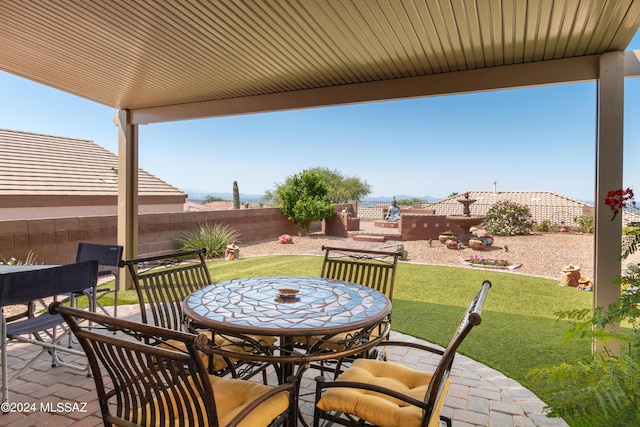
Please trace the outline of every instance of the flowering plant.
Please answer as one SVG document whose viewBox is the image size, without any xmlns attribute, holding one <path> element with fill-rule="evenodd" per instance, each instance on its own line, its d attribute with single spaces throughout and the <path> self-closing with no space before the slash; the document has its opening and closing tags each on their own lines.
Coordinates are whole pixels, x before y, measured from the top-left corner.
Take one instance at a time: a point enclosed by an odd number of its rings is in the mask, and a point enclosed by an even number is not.
<svg viewBox="0 0 640 427">
<path fill-rule="evenodd" d="M 640 346 L 640 265 L 636 264 L 629 264 L 624 272 L 614 280 L 614 284 L 621 286 L 622 292 L 618 300 L 610 304 L 605 308 L 600 307 L 575 310 L 558 313 L 560 319 L 572 321 L 572 328 L 569 333 L 568 337 L 596 339 L 603 341 L 615 339 L 625 344 L 620 346 L 621 352 L 617 355 L 608 351 L 596 352 L 575 362 L 547 368 L 536 368 L 528 374 L 534 381 L 546 379 L 548 384 L 553 382 L 558 389 L 547 398 L 549 417 L 563 417 L 570 425 L 593 426 L 619 426 L 640 425 L 640 388 L 637 380 L 640 369 L 640 354 L 637 350 Z M 609 191 L 604 199 L 605 203 L 613 211 L 613 219 L 626 206 L 635 206 L 633 191 L 628 188 Z M 621 260 L 636 252 L 640 244 L 640 235 L 635 235 L 632 244 L 622 253 Z M 631 331 L 622 331 L 621 324 L 630 327 Z"/>
<path fill-rule="evenodd" d="M 481 265 L 497 266 L 506 267 L 510 265 L 509 261 L 504 259 L 499 259 L 485 258 L 481 256 L 477 255 L 473 255 L 468 259 L 466 261 L 472 264 Z"/>
<path fill-rule="evenodd" d="M 487 211 L 483 225 L 488 232 L 495 235 L 504 236 L 526 235 L 530 234 L 533 227 L 533 219 L 529 208 L 530 207 L 506 200 L 497 202 Z"/>
<path fill-rule="evenodd" d="M 619 212 L 629 204 L 635 207 L 636 203 L 634 200 L 634 194 L 631 188 L 624 189 L 626 190 L 621 189 L 608 191 L 606 196 L 604 199 L 606 205 L 609 206 L 613 213 L 612 221 L 616 217 Z"/>
</svg>

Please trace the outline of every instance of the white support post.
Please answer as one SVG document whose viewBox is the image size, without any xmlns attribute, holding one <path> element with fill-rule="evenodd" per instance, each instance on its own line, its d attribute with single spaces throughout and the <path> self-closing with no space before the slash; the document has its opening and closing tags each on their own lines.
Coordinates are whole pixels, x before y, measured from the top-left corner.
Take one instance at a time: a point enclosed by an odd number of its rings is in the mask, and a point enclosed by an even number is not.
<svg viewBox="0 0 640 427">
<path fill-rule="evenodd" d="M 613 285 L 613 280 L 620 274 L 621 268 L 620 256 L 621 250 L 622 214 L 620 214 L 612 221 L 612 210 L 603 202 L 608 190 L 615 190 L 623 187 L 623 139 L 624 87 L 624 52 L 612 52 L 603 54 L 600 59 L 600 70 L 597 88 L 597 134 L 595 220 L 594 273 L 594 307 L 605 308 L 620 297 L 620 288 Z M 616 355 L 620 350 L 619 342 L 600 343 L 594 342 L 593 351 L 602 350 L 605 346 Z"/>
<path fill-rule="evenodd" d="M 138 254 L 138 125 L 130 124 L 130 112 L 126 110 L 120 110 L 115 115 L 114 122 L 118 127 L 118 233 L 118 244 L 123 246 L 123 259 L 136 259 Z M 119 286 L 123 291 L 129 282 L 129 273 L 125 269 L 121 278 Z"/>
</svg>

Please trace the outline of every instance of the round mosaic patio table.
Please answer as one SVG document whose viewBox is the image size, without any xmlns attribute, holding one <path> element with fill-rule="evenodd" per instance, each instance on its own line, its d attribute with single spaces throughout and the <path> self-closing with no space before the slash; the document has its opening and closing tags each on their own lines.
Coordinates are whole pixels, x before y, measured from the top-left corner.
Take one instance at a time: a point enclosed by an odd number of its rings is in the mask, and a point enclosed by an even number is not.
<svg viewBox="0 0 640 427">
<path fill-rule="evenodd" d="M 391 303 L 385 295 L 373 289 L 357 284 L 331 279 L 308 277 L 275 276 L 238 279 L 217 283 L 196 291 L 184 300 L 182 304 L 184 314 L 193 327 L 210 329 L 215 333 L 222 336 L 244 337 L 267 336 L 279 338 L 276 343 L 263 351 L 249 338 L 245 339 L 242 352 L 234 352 L 234 346 L 215 348 L 211 350 L 224 356 L 248 360 L 293 364 L 344 357 L 358 353 L 378 344 L 388 334 L 390 318 Z M 345 346 L 332 353 L 317 345 L 313 347 L 318 351 L 299 351 L 293 347 L 294 342 L 311 337 L 317 342 L 340 333 L 352 333 L 352 339 L 345 340 Z M 280 291 L 284 289 L 291 289 L 299 292 L 292 297 L 282 297 Z M 254 352 L 247 354 L 246 348 L 252 345 L 256 347 Z M 370 334 L 374 329 L 383 333 Z"/>
</svg>

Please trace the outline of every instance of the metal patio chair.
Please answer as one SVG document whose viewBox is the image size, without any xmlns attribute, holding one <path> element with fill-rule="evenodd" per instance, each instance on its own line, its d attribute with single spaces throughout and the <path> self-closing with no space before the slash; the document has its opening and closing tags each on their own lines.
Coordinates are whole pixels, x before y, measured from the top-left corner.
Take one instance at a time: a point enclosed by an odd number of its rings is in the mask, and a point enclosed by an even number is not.
<svg viewBox="0 0 640 427">
<path fill-rule="evenodd" d="M 114 289 L 104 288 L 85 288 L 80 293 L 76 292 L 74 296 L 83 295 L 87 296 L 90 304 L 90 310 L 95 311 L 98 307 L 106 314 L 110 313 L 100 304 L 99 299 L 110 293 L 114 293 L 114 311 L 113 315 L 117 317 L 118 294 L 120 278 L 120 262 L 122 258 L 123 246 L 117 245 L 109 245 L 79 242 L 76 256 L 76 262 L 80 262 L 95 259 L 99 264 L 98 277 L 113 275 L 115 280 Z"/>
<path fill-rule="evenodd" d="M 297 411 L 295 392 L 296 385 L 292 382 L 276 387 L 238 379 L 224 378 L 208 374 L 199 354 L 207 345 L 208 337 L 130 321 L 87 311 L 63 306 L 59 303 L 53 303 L 49 309 L 50 313 L 62 315 L 86 353 L 95 383 L 104 425 L 179 426 L 219 426 L 240 425 L 261 427 L 281 425 L 293 426 Z"/>
<path fill-rule="evenodd" d="M 394 251 L 385 251 L 323 246 L 324 256 L 320 277 L 345 281 L 362 285 L 376 290 L 384 294 L 392 301 L 396 270 L 401 253 Z M 313 338 L 302 344 L 307 348 L 324 349 L 328 351 L 343 348 L 346 342 L 352 342 L 355 335 L 360 332 L 352 331 L 338 334 L 332 337 L 323 337 L 322 341 Z M 336 361 L 325 361 L 311 366 L 322 371 L 333 372 L 336 376 L 342 368 L 343 363 L 350 361 L 353 357 Z M 385 357 L 375 351 L 363 353 L 360 357 Z M 375 337 L 376 331 L 372 331 Z"/>
<path fill-rule="evenodd" d="M 205 261 L 205 249 L 189 251 L 179 251 L 168 254 L 121 261 L 121 265 L 126 266 L 131 274 L 141 308 L 142 322 L 156 326 L 178 330 L 184 330 L 185 323 L 181 305 L 183 300 L 195 291 L 212 284 L 208 268 Z M 263 383 L 267 382 L 266 370 L 267 365 L 224 358 L 218 355 L 209 354 L 202 357 L 209 359 L 207 364 L 210 371 L 222 376 L 230 374 L 234 377 L 248 378 L 259 373 L 263 374 Z M 275 339 L 270 337 L 256 337 L 256 341 L 262 340 L 267 346 L 274 343 Z M 215 339 L 217 344 L 233 345 L 233 343 L 216 335 Z M 209 331 L 198 331 L 206 334 L 211 339 L 213 334 Z M 151 320 L 147 313 L 147 306 L 152 316 Z"/>
<path fill-rule="evenodd" d="M 95 286 L 97 282 L 98 261 L 92 260 L 84 262 L 60 266 L 23 266 L 25 270 L 6 274 L 0 274 L 0 308 L 10 305 L 29 302 L 51 297 L 55 298 L 59 295 L 67 295 L 71 292 Z M 64 321 L 60 315 L 32 311 L 27 318 L 23 318 L 10 322 L 6 322 L 3 309 L 0 318 L 0 350 L 2 354 L 2 380 L 3 402 L 7 402 L 9 397 L 8 352 L 10 342 L 21 342 L 39 346 L 41 350 L 31 358 L 29 362 L 11 377 L 18 377 L 44 354 L 50 353 L 52 368 L 59 365 L 86 371 L 88 367 L 65 362 L 59 357 L 60 352 L 83 356 L 83 352 L 60 343 L 61 339 L 65 336 Z"/>
<path fill-rule="evenodd" d="M 322 376 L 316 377 L 316 388 L 314 420 L 314 427 L 318 427 L 321 419 L 344 426 L 361 427 L 376 426 L 431 427 L 439 426 L 441 420 L 451 427 L 451 420 L 440 415 L 450 382 L 449 377 L 457 348 L 473 328 L 481 323 L 481 315 L 491 283 L 485 280 L 480 290 L 470 303 L 448 345 L 444 350 L 432 346 L 409 342 L 383 341 L 382 346 L 401 346 L 413 348 L 436 354 L 441 356 L 434 372 L 415 370 L 393 362 L 361 358 L 356 360 L 334 381 L 328 381 Z"/>
</svg>

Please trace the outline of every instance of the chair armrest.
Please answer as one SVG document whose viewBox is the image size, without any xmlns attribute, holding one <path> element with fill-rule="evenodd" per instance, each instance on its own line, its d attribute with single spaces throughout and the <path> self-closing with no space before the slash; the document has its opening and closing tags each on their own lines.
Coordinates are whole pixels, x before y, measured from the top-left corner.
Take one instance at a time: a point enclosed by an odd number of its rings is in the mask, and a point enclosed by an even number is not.
<svg viewBox="0 0 640 427">
<path fill-rule="evenodd" d="M 440 355 L 443 355 L 445 350 L 441 348 L 438 348 L 433 346 L 417 343 L 412 342 L 392 341 L 383 341 L 376 346 L 378 347 L 385 346 L 408 347 L 426 351 Z"/>
<path fill-rule="evenodd" d="M 407 403 L 425 410 L 427 405 L 425 401 L 416 399 L 412 397 L 399 392 L 395 390 L 380 386 L 366 383 L 349 381 L 328 381 L 324 376 L 315 376 L 316 386 L 316 402 L 318 401 L 322 389 L 333 388 L 353 388 L 371 391 L 383 394 L 397 399 Z"/>
</svg>

